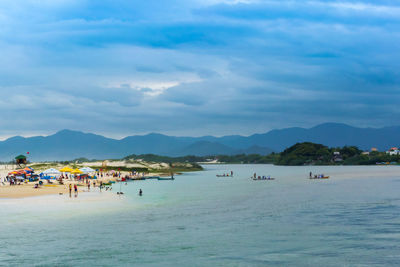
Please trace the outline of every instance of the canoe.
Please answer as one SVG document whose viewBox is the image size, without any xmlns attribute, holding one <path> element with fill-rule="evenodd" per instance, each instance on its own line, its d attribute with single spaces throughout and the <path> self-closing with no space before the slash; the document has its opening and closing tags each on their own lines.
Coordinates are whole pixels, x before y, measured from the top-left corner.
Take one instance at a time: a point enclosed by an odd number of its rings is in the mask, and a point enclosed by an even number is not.
<svg viewBox="0 0 400 267">
<path fill-rule="evenodd" d="M 161 177 L 159 176 L 147 176 L 149 177 L 143 177 L 147 180 L 148 179 L 158 179 Z"/>
<path fill-rule="evenodd" d="M 158 179 L 159 181 L 168 180 L 174 180 L 176 179 L 172 177 L 168 178 L 163 178 L 159 177 Z"/>
<path fill-rule="evenodd" d="M 315 178 L 313 177 L 308 179 L 328 179 L 331 177 L 329 176 L 323 176 L 325 177 L 320 177 Z"/>
<path fill-rule="evenodd" d="M 268 178 L 264 179 L 252 178 L 252 180 L 259 181 L 257 180 L 262 181 L 275 180 L 275 178 Z"/>
<path fill-rule="evenodd" d="M 216 175 L 216 177 L 232 177 L 234 176 L 228 175 Z"/>
</svg>

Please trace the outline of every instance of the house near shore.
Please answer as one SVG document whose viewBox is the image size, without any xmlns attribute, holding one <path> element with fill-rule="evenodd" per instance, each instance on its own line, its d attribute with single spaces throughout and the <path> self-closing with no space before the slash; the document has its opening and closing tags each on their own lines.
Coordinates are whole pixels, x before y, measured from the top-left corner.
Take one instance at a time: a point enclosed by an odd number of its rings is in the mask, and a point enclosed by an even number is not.
<svg viewBox="0 0 400 267">
<path fill-rule="evenodd" d="M 333 153 L 333 161 L 335 162 L 339 162 L 343 161 L 343 159 L 340 153 L 341 152 L 336 151 L 334 152 Z"/>
<path fill-rule="evenodd" d="M 385 152 L 388 154 L 392 156 L 393 155 L 400 155 L 400 151 L 397 147 L 393 147 L 391 148 L 387 151 Z"/>
</svg>

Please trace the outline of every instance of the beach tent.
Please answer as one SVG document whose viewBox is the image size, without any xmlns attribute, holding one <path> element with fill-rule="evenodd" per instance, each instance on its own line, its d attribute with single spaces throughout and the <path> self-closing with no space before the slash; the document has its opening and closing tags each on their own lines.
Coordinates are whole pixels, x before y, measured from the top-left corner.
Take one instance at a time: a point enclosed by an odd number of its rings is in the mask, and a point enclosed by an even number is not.
<svg viewBox="0 0 400 267">
<path fill-rule="evenodd" d="M 91 173 L 95 172 L 95 170 L 89 167 L 84 167 L 80 169 L 83 173 Z"/>
<path fill-rule="evenodd" d="M 52 168 L 51 168 L 49 169 L 48 169 L 44 171 L 43 172 L 44 175 L 59 175 L 62 173 L 56 169 Z"/>
<path fill-rule="evenodd" d="M 53 168 L 51 168 L 46 170 L 41 173 L 40 174 L 40 178 L 43 179 L 57 179 L 55 178 L 61 174 L 60 171 L 57 170 Z"/>
<path fill-rule="evenodd" d="M 83 172 L 81 170 L 77 169 L 73 170 L 70 172 L 73 174 L 82 174 Z"/>
<path fill-rule="evenodd" d="M 74 171 L 73 170 L 73 169 L 69 167 L 65 167 L 61 169 L 60 168 L 60 172 L 64 172 L 65 173 Z"/>
</svg>

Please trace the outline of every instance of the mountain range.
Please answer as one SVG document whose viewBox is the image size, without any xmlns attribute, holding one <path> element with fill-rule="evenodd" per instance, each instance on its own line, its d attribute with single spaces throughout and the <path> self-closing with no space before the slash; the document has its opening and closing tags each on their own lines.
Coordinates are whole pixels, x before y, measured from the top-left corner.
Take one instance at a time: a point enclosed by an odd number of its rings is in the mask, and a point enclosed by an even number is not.
<svg viewBox="0 0 400 267">
<path fill-rule="evenodd" d="M 9 161 L 19 154 L 29 153 L 28 159 L 32 161 L 57 160 L 69 160 L 81 157 L 92 159 L 102 159 L 121 158 L 133 154 L 154 154 L 170 156 L 196 155 L 200 156 L 222 154 L 230 155 L 237 154 L 268 154 L 274 151 L 279 152 L 296 143 L 306 141 L 323 144 L 332 147 L 351 145 L 357 146 L 361 149 L 368 150 L 373 146 L 381 150 L 385 150 L 400 143 L 400 126 L 377 128 L 359 128 L 337 123 L 325 123 L 308 129 L 296 127 L 270 131 L 263 134 L 256 134 L 249 136 L 242 136 L 238 135 L 218 137 L 209 136 L 197 137 L 176 137 L 153 133 L 139 136 L 131 136 L 118 140 L 94 134 L 68 130 L 62 130 L 53 135 L 31 137 L 27 138 L 16 136 L 0 142 L 0 161 Z"/>
</svg>

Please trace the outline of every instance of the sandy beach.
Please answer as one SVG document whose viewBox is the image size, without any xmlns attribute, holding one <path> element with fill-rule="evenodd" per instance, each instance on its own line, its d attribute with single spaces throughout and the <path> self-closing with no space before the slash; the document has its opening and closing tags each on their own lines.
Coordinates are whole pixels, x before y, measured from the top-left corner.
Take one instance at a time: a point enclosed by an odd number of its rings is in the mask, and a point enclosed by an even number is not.
<svg viewBox="0 0 400 267">
<path fill-rule="evenodd" d="M 45 180 L 43 185 L 35 189 L 35 186 L 38 182 L 21 183 L 20 185 L 14 185 L 10 186 L 8 183 L 0 184 L 0 199 L 9 198 L 20 198 L 33 197 L 47 195 L 51 195 L 68 194 L 69 189 L 69 184 L 84 184 L 83 182 L 79 182 L 71 180 L 64 180 L 64 184 L 60 185 L 57 181 L 53 181 L 53 184 L 48 184 Z M 9 172 L 16 169 L 14 165 L 0 165 L 0 177 L 6 177 Z M 104 176 L 103 178 L 99 178 L 95 180 L 98 185 L 101 181 L 106 182 L 118 179 L 108 176 Z M 78 193 L 82 192 L 87 191 L 87 186 L 78 186 Z M 93 181 L 91 181 L 91 186 L 93 189 Z M 40 171 L 37 172 L 40 173 Z"/>
<path fill-rule="evenodd" d="M 83 181 L 76 181 L 69 179 L 64 179 L 64 184 L 59 184 L 58 181 L 53 180 L 51 185 L 47 181 L 43 181 L 43 185 L 35 189 L 35 186 L 38 182 L 21 183 L 20 185 L 9 185 L 9 183 L 0 183 L 0 199 L 10 199 L 33 197 L 41 196 L 46 195 L 52 195 L 69 194 L 69 184 L 78 184 L 78 193 L 87 192 L 87 184 Z M 103 173 L 103 175 L 99 177 L 95 180 L 90 180 L 91 186 L 92 191 L 93 189 L 93 183 L 96 182 L 96 191 L 100 183 L 100 182 L 107 183 L 111 181 L 115 181 L 119 179 L 118 177 L 114 177 L 109 173 Z M 0 165 L 0 177 L 6 177 L 8 173 L 18 168 L 14 165 Z M 147 175 L 154 176 L 167 176 L 167 174 L 157 173 L 147 173 Z M 121 171 L 121 177 L 123 177 L 130 174 L 127 172 Z M 37 170 L 36 173 L 39 173 L 44 170 Z M 81 164 L 84 166 L 88 166 L 91 164 Z M 121 164 L 120 162 L 117 163 Z"/>
<path fill-rule="evenodd" d="M 46 195 L 63 194 L 67 194 L 68 190 L 66 185 L 55 185 L 50 187 L 48 186 L 43 186 L 38 188 L 34 188 L 34 184 L 30 183 L 29 184 L 10 186 L 4 186 L 0 187 L 0 198 L 19 198 L 32 197 Z"/>
</svg>

